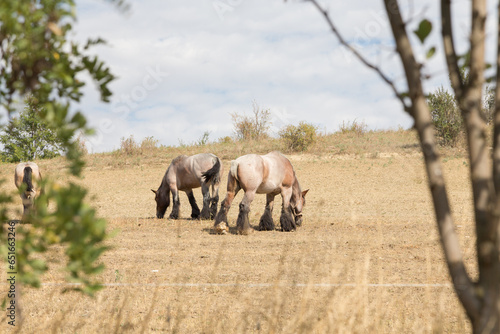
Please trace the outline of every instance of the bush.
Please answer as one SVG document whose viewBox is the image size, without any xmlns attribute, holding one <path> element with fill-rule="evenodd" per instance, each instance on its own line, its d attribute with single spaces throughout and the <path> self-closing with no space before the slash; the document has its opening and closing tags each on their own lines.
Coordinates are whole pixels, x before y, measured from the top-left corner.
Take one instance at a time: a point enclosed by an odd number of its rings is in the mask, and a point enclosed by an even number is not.
<svg viewBox="0 0 500 334">
<path fill-rule="evenodd" d="M 86 141 L 82 134 L 79 134 L 75 141 L 76 145 L 83 156 L 88 155 L 89 153 L 89 151 L 86 145 Z"/>
<path fill-rule="evenodd" d="M 139 155 L 144 154 L 148 152 L 157 148 L 159 141 L 152 136 L 143 139 L 140 144 L 136 142 L 133 135 L 131 135 L 127 138 L 121 137 L 120 152 L 126 155 Z"/>
<path fill-rule="evenodd" d="M 232 144 L 234 143 L 233 139 L 229 136 L 224 136 L 226 137 L 222 137 L 218 139 L 218 143 L 223 144 Z"/>
<path fill-rule="evenodd" d="M 358 136 L 362 135 L 367 131 L 367 127 L 366 123 L 362 122 L 358 122 L 356 119 L 351 122 L 347 121 L 343 121 L 339 128 L 340 133 L 344 134 L 348 133 L 352 133 Z"/>
<path fill-rule="evenodd" d="M 121 138 L 120 149 L 121 153 L 123 153 L 127 155 L 134 155 L 139 152 L 139 146 L 132 135 L 131 135 L 127 138 L 123 137 Z"/>
<path fill-rule="evenodd" d="M 195 143 L 196 146 L 204 146 L 208 144 L 209 142 L 210 131 L 205 131 L 203 134 Z"/>
<path fill-rule="evenodd" d="M 253 117 L 245 116 L 240 115 L 236 113 L 231 114 L 235 133 L 237 139 L 242 140 L 257 140 L 264 139 L 269 137 L 268 132 L 271 124 L 270 117 L 270 112 L 268 109 L 264 110 L 259 107 L 256 102 L 253 102 Z"/>
<path fill-rule="evenodd" d="M 152 150 L 158 147 L 158 145 L 159 141 L 152 136 L 151 136 L 143 139 L 140 145 L 140 148 L 143 153 L 143 151 Z"/>
<path fill-rule="evenodd" d="M 454 146 L 459 138 L 463 130 L 463 120 L 454 96 L 442 87 L 439 88 L 439 89 L 429 95 L 427 99 L 431 114 L 432 119 L 436 132 L 437 137 L 441 139 L 442 145 L 449 146 Z"/>
<path fill-rule="evenodd" d="M 311 124 L 304 122 L 300 122 L 298 126 L 289 125 L 279 131 L 279 137 L 283 140 L 286 150 L 293 151 L 304 151 L 308 149 L 311 145 L 315 143 L 317 135 L 317 127 Z"/>
</svg>

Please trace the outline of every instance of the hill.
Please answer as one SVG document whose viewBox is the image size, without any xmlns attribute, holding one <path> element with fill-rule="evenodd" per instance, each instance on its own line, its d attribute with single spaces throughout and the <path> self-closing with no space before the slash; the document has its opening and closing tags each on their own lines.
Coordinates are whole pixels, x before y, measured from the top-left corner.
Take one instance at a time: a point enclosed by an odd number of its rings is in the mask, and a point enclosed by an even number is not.
<svg viewBox="0 0 500 334">
<path fill-rule="evenodd" d="M 154 219 L 155 205 L 150 189 L 158 186 L 171 159 L 178 155 L 211 152 L 222 158 L 227 171 L 230 160 L 247 153 L 264 153 L 281 147 L 278 139 L 252 143 L 230 142 L 199 146 L 148 148 L 129 153 L 119 150 L 110 153 L 89 154 L 82 182 L 89 190 L 90 202 L 109 223 L 109 228 L 116 231 L 116 236 L 108 242 L 113 248 L 102 257 L 107 269 L 99 277 L 107 286 L 94 300 L 72 293 L 60 294 L 65 273 L 59 270 L 63 250 L 56 246 L 49 252 L 51 269 L 45 276 L 42 289 L 25 289 L 26 332 L 46 332 L 51 330 L 84 333 L 135 332 L 221 333 L 254 333 L 421 332 L 469 332 L 470 326 L 453 292 L 441 252 L 421 155 L 414 132 L 398 131 L 334 134 L 320 137 L 317 143 L 305 153 L 288 154 L 303 188 L 309 188 L 303 226 L 293 233 L 271 232 L 256 232 L 248 236 L 211 234 L 212 221 L 189 220 L 190 211 L 186 196 L 181 194 L 181 220 Z M 468 169 L 462 148 L 443 149 L 445 175 L 456 221 L 469 271 L 475 274 L 472 208 L 468 180 Z M 56 179 L 65 162 L 61 158 L 38 162 L 46 174 Z M 265 196 L 257 196 L 251 207 L 251 224 L 255 226 L 264 209 Z M 240 191 L 229 213 L 229 224 L 234 227 L 242 195 Z M 0 168 L 0 177 L 12 178 L 13 164 L 2 164 Z M 276 200 L 274 216 L 278 220 L 280 200 Z M 14 185 L 7 182 L 1 189 L 12 191 Z M 0 316 L 0 331 L 4 331 L 5 319 Z M 201 203 L 201 192 L 195 189 L 196 200 Z M 221 191 L 221 200 L 225 195 L 225 178 Z M 21 207 L 19 198 L 13 206 Z"/>
</svg>

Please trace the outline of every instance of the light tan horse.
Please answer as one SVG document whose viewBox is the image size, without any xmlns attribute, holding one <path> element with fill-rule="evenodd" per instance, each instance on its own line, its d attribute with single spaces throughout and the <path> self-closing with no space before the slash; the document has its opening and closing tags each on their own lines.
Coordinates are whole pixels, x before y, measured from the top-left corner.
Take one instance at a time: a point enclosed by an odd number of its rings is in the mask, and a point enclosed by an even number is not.
<svg viewBox="0 0 500 334">
<path fill-rule="evenodd" d="M 196 219 L 200 218 L 200 211 L 196 203 L 192 190 L 201 186 L 203 197 L 203 207 L 201 213 L 201 219 L 213 219 L 215 216 L 219 199 L 218 192 L 220 181 L 220 176 L 223 171 L 223 167 L 219 158 L 213 154 L 208 153 L 196 154 L 198 155 L 189 156 L 181 155 L 174 159 L 168 168 L 157 191 L 153 190 L 157 206 L 156 214 L 157 218 L 163 218 L 167 209 L 170 204 L 170 192 L 172 193 L 173 207 L 170 216 L 171 219 L 178 219 L 180 207 L 179 191 L 184 191 L 187 195 L 192 208 L 191 217 Z"/>
<path fill-rule="evenodd" d="M 282 231 L 292 231 L 302 224 L 302 210 L 305 204 L 305 196 L 308 190 L 302 191 L 294 170 L 289 160 L 279 152 L 275 151 L 264 156 L 251 154 L 240 157 L 232 161 L 227 183 L 227 194 L 216 217 L 214 225 L 216 232 L 220 234 L 226 234 L 228 229 L 227 214 L 234 198 L 241 188 L 245 193 L 243 199 L 239 206 L 239 214 L 237 220 L 237 230 L 239 234 L 249 234 L 252 230 L 249 220 L 250 205 L 256 194 L 267 194 L 267 201 L 264 213 L 260 219 L 259 230 L 275 230 L 272 214 L 275 196 L 281 193 L 282 201 L 282 208 L 280 222 Z"/>
<path fill-rule="evenodd" d="M 35 198 L 40 194 L 41 190 L 40 182 L 42 178 L 39 168 L 36 163 L 32 162 L 24 162 L 18 164 L 15 169 L 15 184 L 18 189 L 24 187 L 21 196 L 23 204 L 24 209 L 23 216 L 26 216 L 31 210 L 33 206 Z"/>
</svg>

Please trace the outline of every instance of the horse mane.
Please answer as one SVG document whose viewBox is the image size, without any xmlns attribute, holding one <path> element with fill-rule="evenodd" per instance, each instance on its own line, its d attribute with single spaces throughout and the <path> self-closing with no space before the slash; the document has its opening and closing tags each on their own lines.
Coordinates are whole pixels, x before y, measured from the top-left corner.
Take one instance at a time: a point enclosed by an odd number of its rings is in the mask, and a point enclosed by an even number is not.
<svg viewBox="0 0 500 334">
<path fill-rule="evenodd" d="M 30 192 L 33 191 L 32 176 L 32 172 L 33 172 L 31 167 L 28 166 L 24 168 L 24 170 L 23 181 L 21 181 L 27 185 L 27 187 L 26 191 Z"/>
<path fill-rule="evenodd" d="M 295 202 L 300 196 L 302 191 L 301 192 L 301 187 L 297 177 L 294 170 L 294 180 L 292 186 L 292 195 L 291 200 L 292 198 Z"/>
<path fill-rule="evenodd" d="M 170 191 L 170 187 L 167 181 L 167 177 L 166 177 L 171 166 L 170 165 L 166 172 L 163 178 L 162 179 L 160 186 L 158 190 L 158 191 L 162 191 L 164 188 L 166 191 L 167 196 Z"/>
</svg>

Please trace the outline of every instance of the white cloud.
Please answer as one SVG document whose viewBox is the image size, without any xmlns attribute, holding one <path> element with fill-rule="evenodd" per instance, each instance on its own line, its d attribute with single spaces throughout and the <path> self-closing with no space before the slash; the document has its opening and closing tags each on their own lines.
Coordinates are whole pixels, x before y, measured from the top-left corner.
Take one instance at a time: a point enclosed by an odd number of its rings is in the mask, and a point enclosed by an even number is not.
<svg viewBox="0 0 500 334">
<path fill-rule="evenodd" d="M 80 106 L 99 133 L 92 146 L 93 152 L 106 151 L 119 147 L 120 138 L 133 135 L 137 140 L 151 135 L 166 145 L 176 145 L 180 142 L 191 143 L 208 131 L 212 140 L 232 134 L 230 112 L 251 113 L 253 99 L 263 108 L 270 108 L 277 128 L 287 121 L 295 123 L 305 120 L 320 126 L 328 132 L 336 131 L 341 121 L 355 119 L 366 122 L 370 128 L 378 129 L 408 127 L 412 124 L 391 91 L 376 75 L 340 48 L 321 15 L 309 4 L 298 1 L 286 3 L 282 0 L 207 0 L 203 1 L 163 0 L 130 1 L 132 8 L 128 15 L 123 15 L 112 6 L 100 0 L 78 1 L 78 21 L 76 39 L 101 36 L 108 41 L 110 46 L 95 48 L 97 52 L 119 78 L 110 85 L 114 94 L 110 105 L 100 104 L 94 87 L 90 86 Z M 394 52 L 381 2 L 347 1 L 323 1 L 344 36 L 377 64 L 404 89 L 405 84 L 399 59 Z M 439 30 L 434 2 L 428 1 L 415 8 L 405 7 L 404 12 L 418 14 L 425 5 L 431 6 L 425 14 L 433 20 L 435 28 L 428 45 L 436 44 L 439 52 L 428 65 L 430 73 L 437 74 L 429 83 L 430 89 L 446 82 L 438 36 Z M 456 10 L 462 16 L 467 14 L 460 2 Z M 425 48 L 415 49 L 423 57 L 428 44 Z M 461 21 L 455 23 L 464 31 Z M 154 77 L 155 71 L 161 75 Z"/>
</svg>

